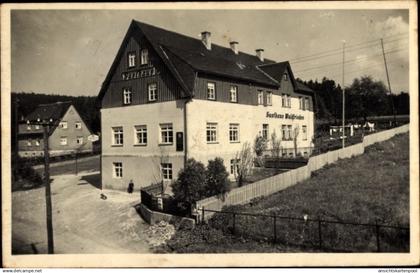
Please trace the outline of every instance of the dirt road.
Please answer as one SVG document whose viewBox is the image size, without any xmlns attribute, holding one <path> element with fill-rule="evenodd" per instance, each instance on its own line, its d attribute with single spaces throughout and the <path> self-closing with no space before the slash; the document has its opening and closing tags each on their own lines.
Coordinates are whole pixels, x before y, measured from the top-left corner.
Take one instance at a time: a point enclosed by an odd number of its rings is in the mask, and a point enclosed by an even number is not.
<svg viewBox="0 0 420 273">
<path fill-rule="evenodd" d="M 147 237 L 144 232 L 149 227 L 137 213 L 133 206 L 139 202 L 139 193 L 130 194 L 123 192 L 99 189 L 100 177 L 99 172 L 80 174 L 79 176 L 71 175 L 52 176 L 52 198 L 55 253 L 150 253 Z M 13 192 L 12 197 L 12 250 L 13 254 L 47 253 L 45 198 L 45 191 L 44 187 L 32 190 Z M 100 198 L 101 192 L 107 196 L 106 201 Z"/>
</svg>

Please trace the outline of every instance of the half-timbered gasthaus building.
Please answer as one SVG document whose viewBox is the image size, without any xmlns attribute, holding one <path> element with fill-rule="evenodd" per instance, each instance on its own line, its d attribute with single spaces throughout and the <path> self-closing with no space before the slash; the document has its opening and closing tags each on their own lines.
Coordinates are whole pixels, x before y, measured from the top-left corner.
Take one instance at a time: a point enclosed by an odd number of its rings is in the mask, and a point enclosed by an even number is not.
<svg viewBox="0 0 420 273">
<path fill-rule="evenodd" d="M 289 62 L 276 62 L 264 58 L 264 49 L 257 49 L 254 55 L 239 51 L 239 44 L 233 41 L 225 47 L 211 43 L 211 32 L 203 31 L 201 39 L 196 39 L 133 20 L 99 93 L 101 104 L 102 153 L 101 162 L 102 183 L 105 188 L 126 189 L 131 180 L 137 189 L 155 182 L 174 180 L 188 158 L 194 158 L 206 164 L 208 160 L 217 157 L 223 158 L 227 169 L 233 173 L 236 153 L 241 150 L 243 143 L 248 142 L 252 145 L 258 134 L 268 138 L 274 132 L 281 138 L 282 156 L 296 156 L 293 141 L 293 131 L 299 131 L 297 139 L 298 155 L 310 156 L 314 131 L 313 91 L 296 81 Z"/>
</svg>

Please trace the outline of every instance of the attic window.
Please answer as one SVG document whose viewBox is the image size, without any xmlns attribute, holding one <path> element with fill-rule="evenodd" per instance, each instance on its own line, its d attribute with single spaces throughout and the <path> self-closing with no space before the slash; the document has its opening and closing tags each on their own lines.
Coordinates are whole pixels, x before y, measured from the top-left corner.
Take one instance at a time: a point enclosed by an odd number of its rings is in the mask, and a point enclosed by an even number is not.
<svg viewBox="0 0 420 273">
<path fill-rule="evenodd" d="M 288 81 L 288 74 L 286 73 L 283 74 L 283 79 L 286 81 Z"/>
<path fill-rule="evenodd" d="M 240 63 L 236 63 L 238 67 L 242 70 L 246 67 L 244 64 Z"/>
<path fill-rule="evenodd" d="M 129 53 L 128 54 L 128 67 L 131 68 L 136 66 L 136 56 L 135 52 L 131 52 Z"/>
<path fill-rule="evenodd" d="M 147 49 L 143 49 L 142 51 L 141 49 L 141 65 L 149 64 L 148 63 L 148 51 Z"/>
</svg>

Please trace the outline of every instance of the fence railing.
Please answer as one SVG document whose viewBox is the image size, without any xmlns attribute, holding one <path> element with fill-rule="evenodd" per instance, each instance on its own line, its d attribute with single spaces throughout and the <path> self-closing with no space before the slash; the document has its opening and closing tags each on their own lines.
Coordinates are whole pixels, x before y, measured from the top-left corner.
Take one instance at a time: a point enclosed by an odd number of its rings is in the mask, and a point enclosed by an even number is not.
<svg viewBox="0 0 420 273">
<path fill-rule="evenodd" d="M 320 169 L 326 165 L 336 162 L 338 159 L 342 159 L 363 154 L 366 147 L 375 143 L 387 140 L 397 134 L 408 132 L 409 128 L 409 124 L 407 124 L 402 126 L 392 129 L 364 136 L 363 141 L 357 144 L 348 146 L 343 149 L 334 150 L 329 152 L 310 157 L 306 166 L 295 169 L 273 176 L 264 179 L 232 190 L 227 194 L 223 200 L 216 196 L 209 197 L 196 202 L 196 208 L 199 209 L 203 207 L 214 210 L 221 210 L 223 206 L 228 206 L 245 203 L 255 198 L 268 195 L 283 190 L 304 180 L 310 177 L 312 172 Z M 210 213 L 206 216 L 210 218 Z"/>
<path fill-rule="evenodd" d="M 221 210 L 210 210 L 203 207 L 199 212 L 200 214 L 198 219 L 201 223 L 205 223 L 207 218 L 205 214 L 209 213 L 213 216 L 207 222 L 212 227 L 234 235 L 234 236 L 276 244 L 280 244 L 287 247 L 295 247 L 311 249 L 315 251 L 346 252 L 409 252 L 409 237 L 410 231 L 409 227 L 405 227 L 375 223 L 359 223 L 343 221 L 335 221 L 323 219 L 313 219 L 306 217 L 294 217 L 277 215 L 259 214 Z"/>
</svg>

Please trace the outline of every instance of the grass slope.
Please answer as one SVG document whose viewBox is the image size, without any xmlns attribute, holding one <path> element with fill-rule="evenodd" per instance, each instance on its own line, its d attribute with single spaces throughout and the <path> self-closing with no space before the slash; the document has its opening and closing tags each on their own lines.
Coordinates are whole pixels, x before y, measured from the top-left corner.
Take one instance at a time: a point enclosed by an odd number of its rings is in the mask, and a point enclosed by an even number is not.
<svg viewBox="0 0 420 273">
<path fill-rule="evenodd" d="M 248 204 L 226 208 L 230 210 L 254 213 L 284 215 L 296 217 L 308 216 L 308 218 L 361 223 L 374 223 L 404 226 L 409 226 L 409 141 L 408 134 L 402 134 L 384 142 L 367 147 L 363 155 L 339 161 L 314 173 L 310 179 L 275 194 L 255 200 Z M 316 222 L 279 221 L 276 226 L 277 230 L 277 245 L 268 244 L 272 239 L 272 219 L 268 218 L 236 217 L 236 238 L 229 234 L 229 227 L 232 223 L 230 217 L 217 215 L 210 226 L 201 226 L 191 231 L 180 230 L 168 244 L 168 248 L 162 248 L 157 251 L 192 252 L 251 252 L 318 251 L 318 227 Z M 371 252 L 377 250 L 375 230 L 370 227 L 365 227 L 322 224 L 324 247 L 336 251 L 364 251 Z M 408 235 L 389 229 L 382 228 L 380 237 L 381 251 L 408 251 Z"/>
</svg>

